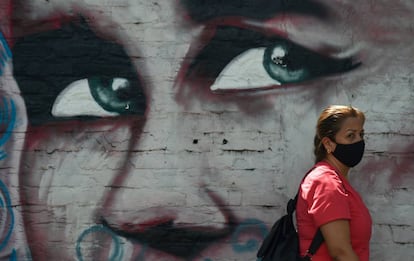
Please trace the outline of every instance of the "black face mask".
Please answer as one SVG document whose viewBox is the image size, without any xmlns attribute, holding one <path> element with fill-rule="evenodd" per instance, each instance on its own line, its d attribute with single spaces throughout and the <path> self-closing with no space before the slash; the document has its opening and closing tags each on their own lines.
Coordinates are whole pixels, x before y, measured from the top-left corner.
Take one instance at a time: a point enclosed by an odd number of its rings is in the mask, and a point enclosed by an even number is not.
<svg viewBox="0 0 414 261">
<path fill-rule="evenodd" d="M 351 144 L 339 144 L 338 142 L 334 152 L 331 153 L 340 161 L 340 162 L 349 167 L 353 167 L 357 165 L 361 160 L 364 153 L 365 144 L 363 139 L 361 141 Z"/>
</svg>

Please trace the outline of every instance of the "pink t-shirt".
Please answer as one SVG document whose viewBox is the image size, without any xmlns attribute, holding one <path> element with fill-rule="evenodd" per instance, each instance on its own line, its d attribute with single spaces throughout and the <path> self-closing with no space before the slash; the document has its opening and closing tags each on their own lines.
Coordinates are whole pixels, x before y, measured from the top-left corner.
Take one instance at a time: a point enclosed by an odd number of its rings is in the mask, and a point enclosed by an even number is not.
<svg viewBox="0 0 414 261">
<path fill-rule="evenodd" d="M 360 261 L 369 261 L 369 243 L 371 236 L 372 221 L 368 210 L 357 191 L 354 190 L 347 180 L 336 172 L 334 167 L 325 162 L 319 162 L 311 172 L 306 177 L 301 184 L 297 203 L 296 212 L 297 225 L 299 237 L 301 254 L 304 255 L 309 247 L 318 227 L 335 220 L 344 219 L 349 220 L 350 226 L 351 241 L 353 249 L 359 257 Z M 326 244 L 323 243 L 311 260 L 315 261 L 331 261 Z"/>
</svg>

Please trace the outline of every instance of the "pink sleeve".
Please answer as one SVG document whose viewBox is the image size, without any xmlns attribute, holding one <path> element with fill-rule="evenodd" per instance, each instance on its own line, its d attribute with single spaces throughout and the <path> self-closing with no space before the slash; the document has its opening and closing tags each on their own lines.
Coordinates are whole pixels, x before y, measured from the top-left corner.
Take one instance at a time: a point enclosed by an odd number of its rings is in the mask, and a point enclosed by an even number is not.
<svg viewBox="0 0 414 261">
<path fill-rule="evenodd" d="M 311 215 L 316 226 L 320 226 L 335 220 L 342 219 L 350 219 L 350 211 L 347 198 L 348 196 L 340 179 L 335 172 L 326 172 L 314 179 L 310 180 L 311 184 L 310 183 L 308 194 L 306 198 L 308 205 L 308 213 Z"/>
</svg>

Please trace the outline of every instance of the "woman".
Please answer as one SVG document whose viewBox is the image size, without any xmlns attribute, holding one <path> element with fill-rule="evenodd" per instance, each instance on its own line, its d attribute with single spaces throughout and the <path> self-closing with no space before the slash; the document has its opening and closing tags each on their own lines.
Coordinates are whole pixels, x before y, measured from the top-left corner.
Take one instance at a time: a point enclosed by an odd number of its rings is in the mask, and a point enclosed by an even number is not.
<svg viewBox="0 0 414 261">
<path fill-rule="evenodd" d="M 325 241 L 313 257 L 313 261 L 331 260 L 362 261 L 369 261 L 369 242 L 371 235 L 371 229 L 372 221 L 368 210 L 360 196 L 352 187 L 348 181 L 349 170 L 360 162 L 364 152 L 364 127 L 365 115 L 355 107 L 334 105 L 325 109 L 321 114 L 318 120 L 314 142 L 315 165 L 311 172 L 306 176 L 301 184 L 298 200 L 296 216 L 297 220 L 301 254 L 305 255 L 310 243 L 318 228 L 320 228 Z"/>
</svg>

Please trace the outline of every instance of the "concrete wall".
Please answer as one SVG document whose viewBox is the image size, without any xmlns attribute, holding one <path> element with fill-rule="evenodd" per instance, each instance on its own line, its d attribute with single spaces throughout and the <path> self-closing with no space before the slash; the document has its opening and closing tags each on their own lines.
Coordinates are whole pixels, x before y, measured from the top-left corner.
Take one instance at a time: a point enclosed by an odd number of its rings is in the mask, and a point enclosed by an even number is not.
<svg viewBox="0 0 414 261">
<path fill-rule="evenodd" d="M 274 1 L 104 0 L 44 0 L 4 1 L 0 5 L 0 113 L 0 260 L 255 260 L 256 251 L 274 220 L 285 212 L 286 201 L 295 194 L 301 177 L 313 163 L 312 147 L 316 119 L 323 108 L 330 104 L 354 105 L 366 113 L 366 150 L 364 160 L 350 172 L 350 180 L 366 202 L 374 221 L 370 260 L 410 260 L 414 258 L 414 205 L 412 199 L 414 188 L 414 102 L 414 45 L 412 40 L 414 7 L 413 1 Z"/>
</svg>

